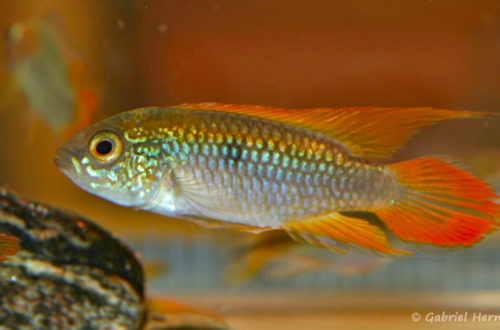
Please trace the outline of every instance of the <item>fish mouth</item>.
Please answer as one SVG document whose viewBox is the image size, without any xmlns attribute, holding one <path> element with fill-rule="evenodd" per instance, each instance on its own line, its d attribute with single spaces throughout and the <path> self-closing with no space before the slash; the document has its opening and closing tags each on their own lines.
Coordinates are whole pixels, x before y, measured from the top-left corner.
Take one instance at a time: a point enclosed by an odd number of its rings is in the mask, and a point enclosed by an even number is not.
<svg viewBox="0 0 500 330">
<path fill-rule="evenodd" d="M 71 168 L 71 160 L 75 155 L 71 152 L 63 148 L 61 148 L 56 151 L 56 154 L 53 160 L 56 165 L 59 169 L 65 173 Z"/>
</svg>

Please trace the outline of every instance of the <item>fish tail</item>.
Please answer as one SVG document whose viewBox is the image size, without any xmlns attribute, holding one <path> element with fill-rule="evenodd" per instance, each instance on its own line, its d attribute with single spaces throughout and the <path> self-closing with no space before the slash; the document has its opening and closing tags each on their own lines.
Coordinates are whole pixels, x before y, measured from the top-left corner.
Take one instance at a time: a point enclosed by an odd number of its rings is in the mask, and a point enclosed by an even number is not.
<svg viewBox="0 0 500 330">
<path fill-rule="evenodd" d="M 455 164 L 435 157 L 424 157 L 389 165 L 396 173 L 400 186 L 397 196 L 387 206 L 373 211 L 388 227 L 397 236 L 403 240 L 424 243 L 434 244 L 440 246 L 469 246 L 481 240 L 482 236 L 491 231 L 499 224 L 496 219 L 499 215 L 500 205 L 493 201 L 497 196 L 488 184 L 477 178 Z"/>
<path fill-rule="evenodd" d="M 19 242 L 18 238 L 6 234 L 0 233 L 0 260 L 2 260 L 6 259 L 6 256 L 10 256 L 14 255 L 18 252 L 19 248 Z"/>
</svg>

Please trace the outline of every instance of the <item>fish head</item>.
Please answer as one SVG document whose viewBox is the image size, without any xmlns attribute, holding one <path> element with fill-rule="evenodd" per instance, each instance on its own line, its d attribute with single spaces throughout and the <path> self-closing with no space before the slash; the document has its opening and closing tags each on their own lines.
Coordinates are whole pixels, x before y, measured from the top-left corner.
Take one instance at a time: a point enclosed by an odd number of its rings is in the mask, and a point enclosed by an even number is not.
<svg viewBox="0 0 500 330">
<path fill-rule="evenodd" d="M 90 126 L 76 133 L 59 148 L 54 160 L 59 169 L 77 185 L 86 191 L 108 200 L 121 205 L 141 208 L 156 197 L 161 181 L 161 172 L 159 168 L 158 153 L 156 148 L 143 139 L 139 141 L 130 139 L 127 129 L 115 124 L 109 120 L 98 123 Z"/>
</svg>

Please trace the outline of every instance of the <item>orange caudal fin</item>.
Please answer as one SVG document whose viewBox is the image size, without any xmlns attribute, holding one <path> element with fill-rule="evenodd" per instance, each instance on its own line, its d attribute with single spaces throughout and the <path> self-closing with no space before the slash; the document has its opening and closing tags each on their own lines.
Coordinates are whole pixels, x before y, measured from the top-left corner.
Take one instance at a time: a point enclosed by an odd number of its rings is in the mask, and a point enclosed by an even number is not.
<svg viewBox="0 0 500 330">
<path fill-rule="evenodd" d="M 392 201 L 391 205 L 374 211 L 395 235 L 404 240 L 413 242 L 434 244 L 440 246 L 468 246 L 480 240 L 483 235 L 491 231 L 500 224 L 495 220 L 499 213 L 500 205 L 493 201 L 497 196 L 487 184 L 461 168 L 441 159 L 432 157 L 424 157 L 391 165 L 398 177 L 401 187 L 398 197 Z"/>
<path fill-rule="evenodd" d="M 14 255 L 18 252 L 19 248 L 19 242 L 18 238 L 2 233 L 0 233 L 0 260 L 5 260 L 6 256 L 10 256 Z"/>
</svg>

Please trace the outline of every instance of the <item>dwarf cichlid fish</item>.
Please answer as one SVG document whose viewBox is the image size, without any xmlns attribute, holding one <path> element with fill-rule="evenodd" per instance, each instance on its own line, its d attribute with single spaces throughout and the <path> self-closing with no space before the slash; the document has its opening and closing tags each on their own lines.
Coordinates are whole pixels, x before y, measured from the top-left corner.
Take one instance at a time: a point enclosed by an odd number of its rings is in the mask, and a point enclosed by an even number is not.
<svg viewBox="0 0 500 330">
<path fill-rule="evenodd" d="M 391 247 L 382 229 L 362 219 L 346 215 L 342 211 L 363 211 L 375 213 L 397 237 L 403 240 L 445 246 L 469 246 L 498 225 L 499 205 L 492 200 L 498 197 L 487 184 L 446 160 L 433 157 L 424 157 L 392 164 L 381 163 L 419 128 L 447 119 L 485 116 L 485 113 L 422 108 L 380 108 L 376 107 L 292 110 L 257 106 L 244 106 L 203 103 L 162 108 L 150 107 L 122 113 L 86 128 L 76 134 L 59 149 L 54 162 L 76 184 L 87 191 L 119 204 L 178 218 L 183 218 L 214 227 L 226 227 L 255 232 L 272 229 L 282 229 L 294 238 L 339 251 L 350 245 L 388 253 L 407 253 Z"/>
</svg>

